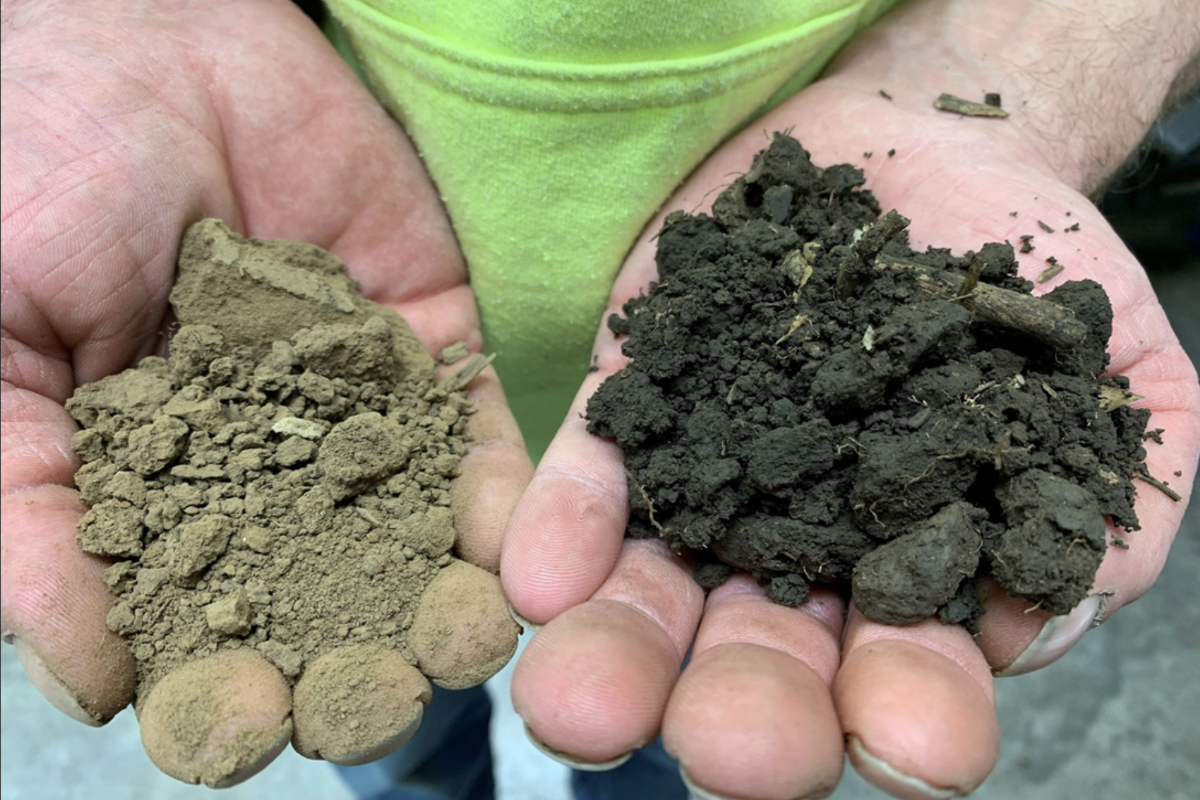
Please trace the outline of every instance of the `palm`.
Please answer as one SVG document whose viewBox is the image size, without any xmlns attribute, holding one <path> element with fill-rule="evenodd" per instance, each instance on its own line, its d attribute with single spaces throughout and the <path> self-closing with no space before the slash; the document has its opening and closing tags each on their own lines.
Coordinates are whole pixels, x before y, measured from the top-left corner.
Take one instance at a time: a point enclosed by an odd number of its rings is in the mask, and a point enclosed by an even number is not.
<svg viewBox="0 0 1200 800">
<path fill-rule="evenodd" d="M 112 600 L 99 576 L 104 564 L 77 551 L 74 526 L 82 510 L 71 479 L 78 463 L 68 445 L 75 426 L 61 406 L 77 386 L 130 366 L 141 357 L 164 349 L 175 254 L 184 227 L 203 216 L 216 216 L 248 235 L 309 240 L 340 255 L 369 297 L 400 312 L 432 353 L 455 341 L 480 342 L 474 301 L 448 221 L 412 147 L 310 22 L 288 2 L 200 3 L 165 10 L 74 5 L 68 10 L 18 7 L 5 22 L 3 77 L 3 630 L 14 640 L 32 678 L 57 705 L 83 721 L 102 724 L 132 699 L 134 672 L 128 647 L 104 626 Z M 472 549 L 471 561 L 495 568 L 501 522 L 528 473 L 523 448 L 486 448 L 491 441 L 520 442 L 491 370 L 473 384 L 483 431 L 456 484 L 488 496 L 462 509 L 460 531 Z M 264 709 L 278 723 L 280 708 Z"/>
<path fill-rule="evenodd" d="M 305 17 L 288 3 L 267 2 L 121 16 L 81 13 L 22 26 L 6 41 L 4 171 L 6 281 L 43 306 L 54 297 L 64 317 L 47 320 L 72 355 L 78 379 L 92 379 L 155 347 L 173 269 L 173 250 L 183 226 L 202 215 L 218 216 L 253 235 L 301 238 L 331 249 L 355 265 L 355 274 L 372 298 L 399 307 L 452 291 L 465 283 L 465 271 L 433 192 L 410 146 Z M 441 316 L 458 330 L 442 331 L 420 319 L 416 326 L 428 341 L 467 334 L 473 310 L 464 291 Z M 89 302 L 68 306 L 62 298 L 84 286 Z M 57 48 L 52 61 L 42 58 L 51 35 Z M 122 337 L 113 337 L 118 315 Z"/>
<path fill-rule="evenodd" d="M 621 458 L 614 445 L 588 436 L 578 415 L 588 394 L 623 363 L 617 342 L 603 332 L 597 340 L 600 371 L 590 376 L 516 513 L 506 542 L 504 578 L 515 608 L 534 622 L 552 620 L 531 643 L 514 676 L 514 702 L 533 732 L 552 748 L 591 762 L 608 761 L 662 733 L 666 744 L 695 783 L 728 796 L 763 798 L 806 796 L 837 783 L 845 735 L 855 762 L 877 783 L 900 796 L 925 796 L 891 767 L 931 787 L 971 789 L 991 770 L 998 744 L 990 673 L 1011 663 L 1037 635 L 1047 615 L 1023 613 L 1029 604 L 992 593 L 978 646 L 963 630 L 932 621 L 898 629 L 871 623 L 852 610 L 844 621 L 845 599 L 825 592 L 797 611 L 772 606 L 748 579 L 736 579 L 703 598 L 684 568 L 658 543 L 621 541 L 627 510 Z M 925 105 L 890 103 L 871 86 L 829 79 L 808 89 L 723 147 L 688 180 L 636 246 L 613 292 L 610 312 L 654 278 L 652 234 L 665 214 L 679 207 L 693 212 L 768 142 L 763 133 L 791 128 L 819 165 L 846 162 L 861 165 L 880 204 L 910 217 L 912 244 L 948 246 L 958 252 L 1031 233 L 1039 249 L 1021 260 L 1022 275 L 1034 278 L 1053 254 L 1067 269 L 1056 281 L 1088 277 L 1103 283 L 1112 298 L 1115 316 L 1111 369 L 1127 374 L 1167 437 L 1165 446 L 1150 445 L 1148 468 L 1159 476 L 1184 471 L 1180 486 L 1190 486 L 1200 442 L 1200 404 L 1194 371 L 1176 342 L 1144 274 L 1093 206 L 999 128 L 1009 123 L 944 116 Z M 1108 613 L 1142 595 L 1159 572 L 1185 506 L 1143 486 L 1136 508 L 1143 523 L 1130 551 L 1111 550 L 1095 587 L 1105 593 Z M 1053 236 L 1037 227 L 1039 218 L 1057 230 Z M 578 677 L 584 664 L 593 678 Z M 1078 221 L 1079 232 L 1061 232 Z"/>
</svg>

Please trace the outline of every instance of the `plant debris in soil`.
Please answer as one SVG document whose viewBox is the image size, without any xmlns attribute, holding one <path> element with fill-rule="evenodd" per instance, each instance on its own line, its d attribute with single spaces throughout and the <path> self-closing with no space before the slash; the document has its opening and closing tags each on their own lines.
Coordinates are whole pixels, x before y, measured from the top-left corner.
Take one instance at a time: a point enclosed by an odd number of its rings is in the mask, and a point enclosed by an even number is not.
<svg viewBox="0 0 1200 800">
<path fill-rule="evenodd" d="M 1051 256 L 1044 260 L 1049 265 L 1037 276 L 1036 283 L 1044 283 L 1052 279 L 1064 271 L 1064 267 L 1055 257 Z"/>
<path fill-rule="evenodd" d="M 461 390 L 482 365 L 473 363 L 442 383 L 435 382 L 434 364 L 400 316 L 361 297 L 342 263 L 312 244 L 242 239 L 215 219 L 194 224 L 185 237 L 171 302 L 180 324 L 167 358 L 147 357 L 137 367 L 79 388 L 66 407 L 83 428 L 71 442 L 83 462 L 75 480 L 90 509 L 80 521 L 79 543 L 86 552 L 116 559 L 103 576 L 119 600 L 107 617 L 108 627 L 128 638 L 137 662 L 139 699 L 169 672 L 224 649 L 255 648 L 294 684 L 312 661 L 342 645 L 369 644 L 396 649 L 429 677 L 462 686 L 483 681 L 513 653 L 500 653 L 477 674 L 445 676 L 429 665 L 445 662 L 446 631 L 484 622 L 448 618 L 419 601 L 434 581 L 455 581 L 475 567 L 453 557 L 456 534 L 448 489 L 465 451 L 463 428 L 472 408 Z M 504 608 L 498 580 L 494 602 Z"/>
<path fill-rule="evenodd" d="M 796 140 L 778 133 L 770 147 L 715 201 L 711 215 L 670 214 L 658 238 L 658 282 L 608 320 L 631 363 L 603 383 L 586 407 L 591 433 L 615 439 L 624 452 L 632 510 L 629 537 L 660 537 L 697 557 L 699 582 L 714 587 L 736 568 L 752 573 L 776 602 L 798 606 L 816 582 L 851 588 L 857 607 L 872 620 L 893 624 L 913 623 L 933 615 L 972 627 L 981 610 L 977 580 L 989 573 L 1010 592 L 1060 615 L 1085 598 L 1108 544 L 1104 517 L 1128 531 L 1138 528 L 1131 477 L 1145 473 L 1143 435 L 1150 412 L 1132 407 L 1127 378 L 1105 374 L 1112 310 L 1102 287 L 1089 280 L 1069 282 L 1036 299 L 1030 282 L 1018 277 L 1011 245 L 995 242 L 957 258 L 944 248 L 915 253 L 907 244 L 906 220 L 894 211 L 883 217 L 859 170 L 846 164 L 817 169 Z"/>
<path fill-rule="evenodd" d="M 980 103 L 967 100 L 948 93 L 943 93 L 936 98 L 933 105 L 937 109 L 965 116 L 1003 119 L 1009 117 L 1009 113 L 1000 107 L 1000 96 L 996 94 L 985 95 L 985 103 Z M 987 102 L 993 98 L 995 102 Z"/>
</svg>

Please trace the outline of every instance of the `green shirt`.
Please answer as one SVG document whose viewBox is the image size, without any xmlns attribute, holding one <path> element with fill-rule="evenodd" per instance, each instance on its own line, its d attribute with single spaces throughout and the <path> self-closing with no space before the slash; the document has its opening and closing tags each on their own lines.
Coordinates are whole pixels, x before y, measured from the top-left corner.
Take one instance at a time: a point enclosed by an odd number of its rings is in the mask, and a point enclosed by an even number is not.
<svg viewBox="0 0 1200 800">
<path fill-rule="evenodd" d="M 442 196 L 465 255 L 480 308 L 486 348 L 499 354 L 496 364 L 533 456 L 538 457 L 559 425 L 589 365 L 591 348 L 613 280 L 632 242 L 662 202 L 704 157 L 733 132 L 812 80 L 838 49 L 897 0 L 534 0 L 328 0 L 361 70 L 379 97 L 412 136 Z"/>
</svg>

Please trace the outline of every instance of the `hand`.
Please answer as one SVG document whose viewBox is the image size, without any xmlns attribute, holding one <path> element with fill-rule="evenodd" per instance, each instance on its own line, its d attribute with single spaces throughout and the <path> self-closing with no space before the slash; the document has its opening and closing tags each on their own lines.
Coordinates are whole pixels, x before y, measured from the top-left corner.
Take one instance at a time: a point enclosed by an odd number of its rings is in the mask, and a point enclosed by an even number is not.
<svg viewBox="0 0 1200 800">
<path fill-rule="evenodd" d="M 77 427 L 62 407 L 76 387 L 131 366 L 143 356 L 163 352 L 175 255 L 184 227 L 204 216 L 219 217 L 249 236 L 304 239 L 331 250 L 348 263 L 367 296 L 402 313 L 431 353 L 461 339 L 474 351 L 481 346 L 475 305 L 455 238 L 413 147 L 308 20 L 289 2 L 172 4 L 167 8 L 114 1 L 4 6 L 2 169 L 3 247 L 3 533 L 2 628 L 36 685 L 59 709 L 88 724 L 103 724 L 134 698 L 134 661 L 126 643 L 106 628 L 105 616 L 114 601 L 100 577 L 105 562 L 82 553 L 74 540 L 82 506 L 72 480 L 79 463 L 68 444 Z M 234 653 L 205 688 L 223 702 L 217 720 L 194 741 L 175 741 L 164 723 L 167 710 L 144 702 L 139 710 L 144 739 L 168 742 L 167 770 L 186 780 L 226 785 L 254 774 L 285 746 L 291 730 L 292 692 L 274 667 L 250 650 Z M 532 469 L 492 369 L 475 380 L 470 395 L 479 408 L 469 423 L 475 441 L 453 486 L 461 557 L 494 572 L 498 566 L 500 533 Z M 295 726 L 309 756 L 319 752 L 346 763 L 382 755 L 414 728 L 412 714 L 348 750 L 333 751 L 340 724 L 322 720 Z M 241 736 L 256 742 L 238 761 L 221 761 L 221 749 Z M 325 678 L 331 686 L 348 683 L 345 673 Z M 390 661 L 384 659 L 365 668 L 388 672 Z M 413 705 L 413 697 L 378 699 Z M 498 614 L 508 616 L 496 590 Z"/>
<path fill-rule="evenodd" d="M 703 209 L 730 174 L 745 171 L 771 131 L 791 128 L 819 165 L 847 162 L 861 165 L 880 204 L 910 217 L 913 247 L 948 246 L 958 252 L 1033 232 L 1039 250 L 1021 258 L 1022 274 L 1035 278 L 1054 254 L 1067 270 L 1039 293 L 1065 280 L 1090 277 L 1105 285 L 1115 308 L 1111 371 L 1126 374 L 1153 415 L 1149 427 L 1165 429 L 1163 446 L 1147 443 L 1150 473 L 1168 477 L 1185 500 L 1177 503 L 1147 485 L 1138 485 L 1141 530 L 1129 535 L 1131 550 L 1109 549 L 1089 599 L 1066 616 L 1053 619 L 992 587 L 977 643 L 962 629 L 932 620 L 899 628 L 869 622 L 831 590 L 814 591 L 810 603 L 794 610 L 771 604 L 751 579 L 737 576 L 705 598 L 682 563 L 659 542 L 622 540 L 629 509 L 622 459 L 614 444 L 587 434 L 582 412 L 591 393 L 625 362 L 611 333 L 602 329 L 596 343 L 599 370 L 588 377 L 511 521 L 502 563 L 503 582 L 517 613 L 543 624 L 513 673 L 513 702 L 534 737 L 570 762 L 610 766 L 661 732 L 667 749 L 679 759 L 685 780 L 713 795 L 759 800 L 822 796 L 838 784 L 845 749 L 866 779 L 902 798 L 942 797 L 972 791 L 993 769 L 999 744 L 991 676 L 1034 670 L 1058 658 L 1092 626 L 1143 594 L 1155 581 L 1183 514 L 1200 451 L 1200 398 L 1194 369 L 1176 341 L 1139 265 L 1079 189 L 1090 189 L 1123 155 L 1071 149 L 1044 126 L 1054 111 L 1029 83 L 1003 78 L 972 56 L 990 34 L 1012 42 L 1004 26 L 968 26 L 968 36 L 941 40 L 930 32 L 959 27 L 971 4 L 925 3 L 906 5 L 841 56 L 826 76 L 722 147 L 682 187 L 637 243 L 614 288 L 608 312 L 616 312 L 654 278 L 653 237 L 669 211 Z M 1006 121 L 959 118 L 930 108 L 940 91 L 969 95 L 1000 89 L 1014 116 Z M 1015 45 L 1005 52 L 1004 67 L 1021 61 Z M 1049 236 L 1036 227 L 1039 218 L 1061 231 Z M 1079 232 L 1060 233 L 1075 221 Z"/>
</svg>

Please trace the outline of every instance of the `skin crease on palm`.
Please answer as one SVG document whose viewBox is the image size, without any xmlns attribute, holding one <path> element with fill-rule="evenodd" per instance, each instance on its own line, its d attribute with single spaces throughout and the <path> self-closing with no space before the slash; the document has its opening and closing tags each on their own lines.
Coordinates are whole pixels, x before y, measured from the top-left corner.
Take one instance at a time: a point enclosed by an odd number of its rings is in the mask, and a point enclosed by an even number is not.
<svg viewBox="0 0 1200 800">
<path fill-rule="evenodd" d="M 133 672 L 128 652 L 103 626 L 111 599 L 98 576 L 103 565 L 74 549 L 74 524 L 81 510 L 69 487 L 76 462 L 67 444 L 74 427 L 61 406 L 74 387 L 161 351 L 174 248 L 187 222 L 216 215 L 250 236 L 306 238 L 348 261 L 368 296 L 403 313 L 431 352 L 460 339 L 481 346 L 473 300 L 449 224 L 411 146 L 300 13 L 285 2 L 263 2 L 122 13 L 76 3 L 69 9 L 4 4 L 3 16 L 3 461 L 3 625 L 45 693 L 76 715 L 104 722 L 131 698 Z M 600 370 L 589 377 L 509 525 L 503 559 L 505 586 L 518 613 L 545 626 L 531 643 L 514 676 L 513 701 L 534 735 L 552 749 L 584 762 L 608 762 L 662 733 L 691 781 L 711 792 L 754 800 L 814 796 L 837 784 L 844 747 L 865 776 L 902 798 L 969 790 L 988 775 L 999 747 L 990 677 L 1033 642 L 1046 616 L 995 594 L 978 647 L 961 629 L 928 622 L 897 629 L 866 622 L 829 591 L 795 611 L 768 603 L 753 582 L 738 577 L 705 598 L 681 563 L 656 542 L 623 543 L 626 480 L 613 444 L 586 435 L 579 413 L 592 390 L 622 363 L 618 344 L 603 330 L 596 339 Z M 1176 342 L 1141 269 L 1084 195 L 1132 148 L 1162 99 L 1101 157 L 1072 159 L 1071 138 L 1038 138 L 1017 114 L 1006 122 L 950 118 L 927 107 L 937 92 L 999 90 L 1014 112 L 1029 87 L 994 63 L 975 63 L 996 20 L 976 20 L 980 42 L 931 43 L 919 33 L 962 11 L 958 2 L 909 3 L 854 44 L 821 80 L 727 143 L 694 174 L 664 209 L 698 210 L 768 142 L 763 133 L 790 127 L 819 163 L 860 163 L 881 203 L 912 217 L 912 243 L 966 249 L 1032 232 L 1034 219 L 1079 221 L 1081 231 L 1054 241 L 1067 278 L 1092 277 L 1104 283 L 1116 307 L 1112 370 L 1128 374 L 1168 439 L 1150 449 L 1149 468 L 1188 495 L 1200 446 L 1200 407 L 1194 371 Z M 475 387 L 477 444 L 456 487 L 478 562 L 495 565 L 502 527 L 531 469 L 491 371 Z M 1184 509 L 1155 492 L 1141 491 L 1133 550 L 1111 550 L 1097 579 L 1109 614 L 1144 593 L 1159 572 Z M 636 245 L 612 292 L 612 311 L 653 277 L 651 238 L 661 214 Z M 1041 251 L 1022 262 L 1024 275 L 1038 272 Z M 1036 122 L 1054 114 L 1036 105 L 1025 113 Z"/>
</svg>

